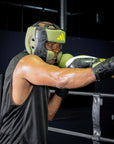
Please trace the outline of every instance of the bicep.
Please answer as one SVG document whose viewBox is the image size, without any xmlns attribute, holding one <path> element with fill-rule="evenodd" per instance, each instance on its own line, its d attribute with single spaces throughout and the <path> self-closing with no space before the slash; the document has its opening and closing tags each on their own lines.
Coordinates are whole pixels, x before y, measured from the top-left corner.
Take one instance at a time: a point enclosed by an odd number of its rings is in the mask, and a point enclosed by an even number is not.
<svg viewBox="0 0 114 144">
<path fill-rule="evenodd" d="M 23 62 L 22 66 L 23 65 L 22 67 L 23 77 L 31 83 L 35 85 L 41 85 L 56 86 L 57 79 L 57 75 L 59 71 L 60 68 L 56 67 L 57 66 L 50 65 L 44 62 L 43 60 L 36 56 L 29 56 L 29 58 L 25 57 L 25 59 L 23 59 L 24 64 Z"/>
</svg>

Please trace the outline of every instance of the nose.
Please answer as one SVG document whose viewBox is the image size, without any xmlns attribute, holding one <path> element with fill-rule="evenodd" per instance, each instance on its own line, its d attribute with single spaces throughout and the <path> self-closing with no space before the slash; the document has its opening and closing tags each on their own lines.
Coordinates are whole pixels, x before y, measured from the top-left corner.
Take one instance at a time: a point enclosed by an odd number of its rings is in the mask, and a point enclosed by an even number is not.
<svg viewBox="0 0 114 144">
<path fill-rule="evenodd" d="M 56 43 L 55 43 L 53 47 L 54 52 L 58 53 L 60 50 L 60 45 Z"/>
</svg>

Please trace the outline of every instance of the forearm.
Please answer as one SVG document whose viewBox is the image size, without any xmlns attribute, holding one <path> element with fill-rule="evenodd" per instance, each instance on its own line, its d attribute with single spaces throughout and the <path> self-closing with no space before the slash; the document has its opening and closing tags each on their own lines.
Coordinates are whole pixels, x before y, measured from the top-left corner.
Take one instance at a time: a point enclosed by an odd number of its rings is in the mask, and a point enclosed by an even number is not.
<svg viewBox="0 0 114 144">
<path fill-rule="evenodd" d="M 58 96 L 55 94 L 54 95 L 50 100 L 48 106 L 48 120 L 52 120 L 54 117 L 60 106 L 62 102 L 62 98 Z"/>
<path fill-rule="evenodd" d="M 60 88 L 69 88 L 67 89 L 72 88 L 78 88 L 83 87 L 91 83 L 96 81 L 96 78 L 91 68 L 82 69 L 78 68 L 80 69 L 76 68 L 78 69 L 74 69 L 74 73 L 70 74 L 71 75 L 67 74 L 69 75 L 66 74 L 67 79 L 66 84 L 65 82 L 63 87 Z"/>
</svg>

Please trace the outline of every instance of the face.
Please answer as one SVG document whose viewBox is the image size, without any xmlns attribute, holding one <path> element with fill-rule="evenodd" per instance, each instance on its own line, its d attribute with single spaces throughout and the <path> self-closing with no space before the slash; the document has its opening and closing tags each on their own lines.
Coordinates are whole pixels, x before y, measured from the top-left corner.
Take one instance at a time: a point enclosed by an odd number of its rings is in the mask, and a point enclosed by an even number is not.
<svg viewBox="0 0 114 144">
<path fill-rule="evenodd" d="M 46 49 L 50 51 L 54 52 L 54 58 L 53 56 L 52 60 L 46 62 L 49 64 L 54 64 L 56 60 L 57 56 L 57 55 L 59 52 L 61 48 L 61 44 L 50 42 L 46 42 Z"/>
</svg>

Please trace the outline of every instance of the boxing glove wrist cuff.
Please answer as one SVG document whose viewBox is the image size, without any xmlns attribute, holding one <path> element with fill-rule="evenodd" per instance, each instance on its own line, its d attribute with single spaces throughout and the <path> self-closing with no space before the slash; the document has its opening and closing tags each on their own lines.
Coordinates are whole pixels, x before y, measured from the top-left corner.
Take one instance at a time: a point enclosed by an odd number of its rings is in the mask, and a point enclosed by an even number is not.
<svg viewBox="0 0 114 144">
<path fill-rule="evenodd" d="M 112 76 L 114 73 L 114 57 L 110 57 L 112 58 L 109 58 L 106 60 L 102 62 L 99 62 L 95 64 L 92 66 L 92 71 L 93 69 L 94 75 L 95 75 L 97 80 L 101 80 Z"/>
</svg>

